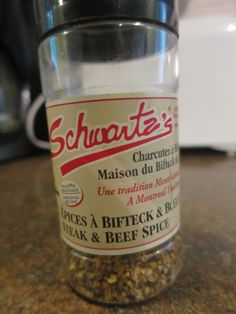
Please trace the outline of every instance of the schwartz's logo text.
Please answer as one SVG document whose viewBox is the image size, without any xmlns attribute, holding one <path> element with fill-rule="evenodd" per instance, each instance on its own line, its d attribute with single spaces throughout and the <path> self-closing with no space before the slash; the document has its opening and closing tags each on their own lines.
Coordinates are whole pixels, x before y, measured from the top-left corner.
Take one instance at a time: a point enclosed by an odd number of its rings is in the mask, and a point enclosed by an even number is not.
<svg viewBox="0 0 236 314">
<path fill-rule="evenodd" d="M 126 121 L 122 123 L 112 122 L 102 126 L 91 126 L 86 122 L 88 115 L 86 111 L 79 111 L 76 120 L 76 124 L 67 130 L 63 131 L 63 122 L 65 117 L 60 116 L 53 120 L 49 127 L 49 135 L 51 146 L 51 155 L 53 159 L 61 157 L 65 151 L 74 153 L 78 152 L 74 159 L 64 162 L 60 167 L 61 174 L 64 176 L 76 169 L 82 166 L 105 158 L 143 145 L 163 138 L 173 133 L 173 120 L 170 112 L 163 111 L 158 114 L 155 108 L 148 108 L 146 101 L 141 101 L 138 106 L 137 111 L 131 114 Z M 89 152 L 82 156 L 78 156 L 81 150 Z"/>
</svg>

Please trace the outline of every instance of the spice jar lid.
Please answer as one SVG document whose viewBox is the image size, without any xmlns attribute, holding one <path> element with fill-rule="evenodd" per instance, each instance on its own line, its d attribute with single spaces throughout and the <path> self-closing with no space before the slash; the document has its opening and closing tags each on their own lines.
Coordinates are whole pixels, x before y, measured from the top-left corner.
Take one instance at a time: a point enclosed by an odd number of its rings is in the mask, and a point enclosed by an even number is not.
<svg viewBox="0 0 236 314">
<path fill-rule="evenodd" d="M 178 19 L 177 0 L 34 0 L 36 19 L 38 26 L 38 32 L 40 37 L 45 37 L 50 33 L 56 31 L 61 28 L 72 24 L 89 22 L 102 20 L 121 19 L 141 21 L 160 25 L 167 28 L 178 35 Z"/>
</svg>

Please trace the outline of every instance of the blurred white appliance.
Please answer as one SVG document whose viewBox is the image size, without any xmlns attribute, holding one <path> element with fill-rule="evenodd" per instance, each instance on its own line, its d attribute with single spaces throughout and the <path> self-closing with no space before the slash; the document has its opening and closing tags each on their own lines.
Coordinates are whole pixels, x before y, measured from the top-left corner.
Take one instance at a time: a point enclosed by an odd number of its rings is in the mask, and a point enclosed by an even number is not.
<svg viewBox="0 0 236 314">
<path fill-rule="evenodd" d="M 236 39 L 236 0 L 180 0 L 180 11 L 181 15 L 180 22 L 180 83 L 179 96 L 181 124 L 180 135 L 180 143 L 182 147 L 210 147 L 226 151 L 230 153 L 236 153 Z"/>
</svg>

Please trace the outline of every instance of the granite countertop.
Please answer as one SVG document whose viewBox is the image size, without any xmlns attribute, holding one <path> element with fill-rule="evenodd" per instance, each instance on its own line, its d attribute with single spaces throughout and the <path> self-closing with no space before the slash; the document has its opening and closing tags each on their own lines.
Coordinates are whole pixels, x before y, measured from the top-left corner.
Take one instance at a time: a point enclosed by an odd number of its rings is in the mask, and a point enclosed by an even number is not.
<svg viewBox="0 0 236 314">
<path fill-rule="evenodd" d="M 80 298 L 70 290 L 66 283 L 61 260 L 60 250 L 61 246 L 58 231 L 57 212 L 53 184 L 53 178 L 49 156 L 45 155 L 8 163 L 0 166 L 0 251 L 0 314 L 13 314 L 22 313 L 26 314 L 43 313 L 116 314 L 173 314 L 177 313 L 182 314 L 188 313 L 221 314 L 236 313 L 236 159 L 229 159 L 225 155 L 208 153 L 200 154 L 185 153 L 182 157 L 182 219 L 184 243 L 183 258 L 183 270 L 175 285 L 170 289 L 158 297 L 144 304 L 136 306 L 108 308 L 89 303 Z"/>
</svg>

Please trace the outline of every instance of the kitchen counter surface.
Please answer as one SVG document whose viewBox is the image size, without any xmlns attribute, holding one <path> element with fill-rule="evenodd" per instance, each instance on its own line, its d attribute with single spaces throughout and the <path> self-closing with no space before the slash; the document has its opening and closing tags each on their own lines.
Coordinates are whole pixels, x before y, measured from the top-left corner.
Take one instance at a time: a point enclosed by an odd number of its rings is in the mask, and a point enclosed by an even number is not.
<svg viewBox="0 0 236 314">
<path fill-rule="evenodd" d="M 57 214 L 51 167 L 49 156 L 45 155 L 8 163 L 0 165 L 0 251 L 0 314 L 34 313 L 97 314 L 185 314 L 189 313 L 220 314 L 236 313 L 236 159 L 230 159 L 222 154 L 203 153 L 195 154 L 187 152 L 182 157 L 182 219 L 184 244 L 183 255 L 183 270 L 176 283 L 173 287 L 158 297 L 146 303 L 136 306 L 110 308 L 92 304 L 80 298 L 70 290 L 66 283 L 61 261 Z"/>
</svg>

